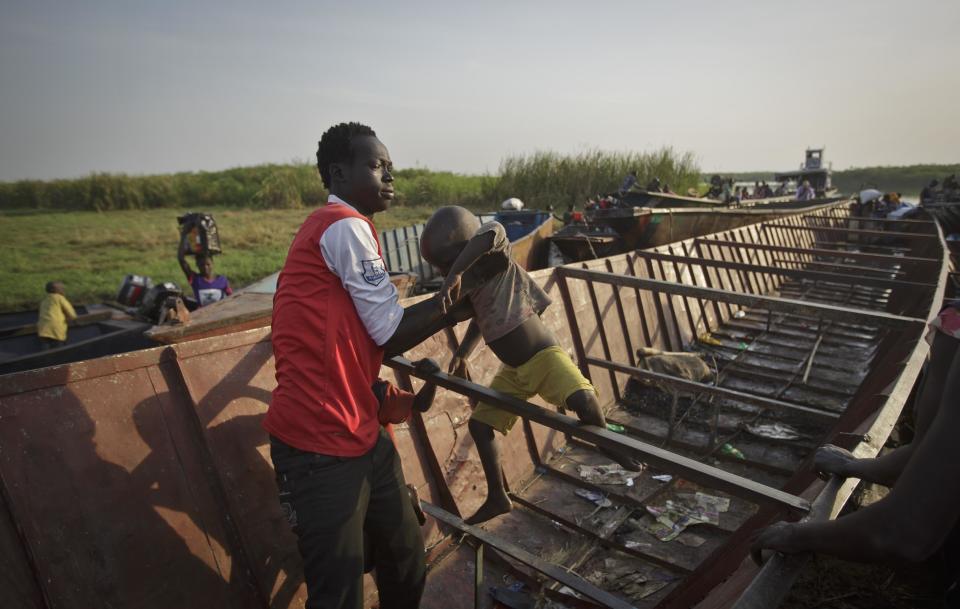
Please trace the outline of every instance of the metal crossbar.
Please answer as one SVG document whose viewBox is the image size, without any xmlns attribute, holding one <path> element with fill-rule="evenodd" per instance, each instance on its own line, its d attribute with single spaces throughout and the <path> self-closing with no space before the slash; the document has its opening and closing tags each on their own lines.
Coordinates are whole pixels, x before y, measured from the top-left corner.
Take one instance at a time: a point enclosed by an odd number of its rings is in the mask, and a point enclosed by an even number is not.
<svg viewBox="0 0 960 609">
<path fill-rule="evenodd" d="M 750 308 L 760 308 L 772 311 L 795 314 L 800 313 L 808 313 L 826 320 L 849 322 L 900 328 L 916 324 L 925 325 L 924 320 L 915 318 L 880 312 L 772 296 L 748 294 L 713 288 L 694 286 L 672 282 L 568 267 L 557 267 L 556 272 L 563 276 L 578 279 L 588 280 L 631 288 L 636 288 L 660 293 L 706 299 L 735 304 Z"/>
<path fill-rule="evenodd" d="M 580 594 L 611 609 L 633 609 L 633 605 L 554 564 L 546 561 L 515 544 L 497 537 L 482 528 L 466 524 L 463 520 L 438 507 L 421 500 L 422 509 L 432 517 L 446 525 L 477 540 L 480 544 L 477 553 L 475 577 L 475 601 L 478 607 L 481 601 L 482 569 L 482 546 L 487 545 L 506 555 L 527 565 L 544 575 L 566 586 Z"/>
<path fill-rule="evenodd" d="M 668 262 L 751 272 L 756 272 L 800 279 L 809 279 L 835 283 L 859 285 L 884 288 L 905 287 L 912 287 L 934 289 L 935 285 L 930 283 L 916 282 L 876 277 L 821 271 L 805 270 L 728 261 L 709 258 L 683 256 L 647 251 L 637 251 L 633 254 L 640 257 Z"/>
<path fill-rule="evenodd" d="M 594 444 L 602 448 L 628 451 L 651 465 L 696 483 L 704 485 L 756 503 L 771 504 L 800 513 L 808 512 L 810 504 L 807 500 L 675 453 L 596 426 L 583 424 L 572 418 L 471 382 L 440 372 L 425 374 L 416 370 L 409 360 L 401 357 L 396 357 L 383 361 L 387 365 L 466 396 L 490 403 L 520 417 Z"/>
</svg>

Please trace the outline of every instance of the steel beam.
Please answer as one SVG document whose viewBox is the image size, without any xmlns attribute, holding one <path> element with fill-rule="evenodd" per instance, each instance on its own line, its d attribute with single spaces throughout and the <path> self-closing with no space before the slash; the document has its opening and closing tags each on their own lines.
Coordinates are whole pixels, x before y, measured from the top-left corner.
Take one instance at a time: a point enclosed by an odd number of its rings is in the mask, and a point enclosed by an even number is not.
<svg viewBox="0 0 960 609">
<path fill-rule="evenodd" d="M 409 360 L 398 356 L 384 361 L 386 365 L 434 383 L 449 390 L 493 404 L 506 411 L 521 417 L 604 448 L 629 452 L 654 466 L 694 482 L 720 490 L 756 503 L 771 504 L 804 513 L 809 509 L 809 501 L 768 486 L 622 435 L 596 426 L 583 424 L 575 419 L 442 372 L 424 374 L 416 370 Z"/>
<path fill-rule="evenodd" d="M 842 218 L 808 215 L 803 218 L 805 222 L 811 220 L 841 223 L 861 222 L 878 223 L 903 224 L 924 225 L 932 227 L 935 222 L 931 220 L 903 219 L 872 218 L 856 216 L 849 216 Z"/>
<path fill-rule="evenodd" d="M 595 586 L 578 576 L 552 563 L 546 561 L 515 544 L 497 537 L 482 528 L 466 524 L 463 520 L 428 502 L 421 501 L 422 509 L 432 517 L 462 533 L 466 534 L 510 557 L 526 565 L 588 598 L 612 609 L 632 609 L 633 605 L 623 599 Z"/>
<path fill-rule="evenodd" d="M 907 262 L 913 262 L 933 264 L 939 264 L 938 260 L 931 258 L 907 256 L 862 252 L 849 252 L 832 249 L 804 248 L 780 245 L 774 245 L 758 243 L 745 243 L 734 241 L 699 237 L 694 242 L 705 246 L 713 245 L 736 248 L 800 254 L 821 257 L 852 259 L 866 261 L 890 262 L 899 264 Z"/>
<path fill-rule="evenodd" d="M 836 233 L 841 233 L 872 236 L 885 237 L 935 239 L 939 238 L 938 234 L 874 230 L 808 226 L 804 226 L 785 224 L 778 224 L 764 223 L 761 225 L 763 229 L 780 229 L 798 231 Z"/>
<path fill-rule="evenodd" d="M 689 574 L 691 569 L 664 559 L 655 555 L 643 552 L 626 546 L 601 535 L 565 517 L 550 511 L 533 502 L 513 493 L 509 493 L 511 500 L 525 508 L 565 527 L 609 550 L 616 550 L 652 563 L 669 570 L 683 574 Z M 634 511 L 632 507 L 624 509 L 630 514 Z"/>
<path fill-rule="evenodd" d="M 769 261 L 783 265 L 803 265 L 806 267 L 825 267 L 829 269 L 828 272 L 841 272 L 836 269 L 841 269 L 845 272 L 860 273 L 876 273 L 870 276 L 885 276 L 888 278 L 905 275 L 906 271 L 873 266 L 856 265 L 837 262 L 833 262 L 814 260 L 802 260 L 771 256 Z"/>
<path fill-rule="evenodd" d="M 808 313 L 818 319 L 901 328 L 912 325 L 925 325 L 925 321 L 921 319 L 880 312 L 771 296 L 749 294 L 719 289 L 694 286 L 659 280 L 620 275 L 571 267 L 556 267 L 555 272 L 568 277 L 675 295 L 697 297 L 735 304 L 750 308 L 760 308 L 790 314 Z"/>
<path fill-rule="evenodd" d="M 793 412 L 827 422 L 834 422 L 840 417 L 837 413 L 747 393 L 735 390 L 697 382 L 665 374 L 589 357 L 585 361 L 590 365 L 627 374 L 640 379 L 677 388 L 689 392 L 697 394 L 709 394 L 783 412 Z"/>
<path fill-rule="evenodd" d="M 657 260 L 679 263 L 752 272 L 764 273 L 799 279 L 807 279 L 827 282 L 883 288 L 895 288 L 899 287 L 936 289 L 934 284 L 838 273 L 743 263 L 707 258 L 690 257 L 667 254 L 650 251 L 636 251 L 634 255 Z"/>
</svg>

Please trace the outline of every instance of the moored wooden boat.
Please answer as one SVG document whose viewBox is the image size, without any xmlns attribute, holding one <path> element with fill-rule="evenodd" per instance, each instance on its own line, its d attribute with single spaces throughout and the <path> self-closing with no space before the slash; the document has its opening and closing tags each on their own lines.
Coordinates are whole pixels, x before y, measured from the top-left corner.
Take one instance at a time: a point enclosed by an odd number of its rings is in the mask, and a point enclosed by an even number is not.
<svg viewBox="0 0 960 609">
<path fill-rule="evenodd" d="M 424 530 L 430 567 L 422 608 L 461 608 L 488 601 L 487 589 L 518 584 L 563 606 L 652 607 L 729 607 L 750 583 L 781 588 L 788 569 L 758 571 L 745 556 L 750 532 L 775 519 L 832 513 L 850 492 L 851 484 L 821 483 L 810 469 L 810 452 L 821 441 L 842 443 L 862 457 L 877 453 L 902 407 L 926 356 L 925 323 L 942 298 L 946 270 L 942 236 L 931 222 L 896 223 L 897 230 L 854 228 L 848 205 L 840 203 L 799 214 L 628 254 L 531 273 L 554 300 L 543 319 L 594 383 L 617 431 L 578 425 L 575 419 L 533 402 L 510 400 L 485 388 L 498 366 L 489 350 L 481 347 L 468 364 L 476 384 L 437 373 L 439 388 L 432 410 L 395 429 L 407 481 L 418 488 L 431 516 Z M 265 433 L 259 425 L 275 381 L 268 327 L 0 378 L 0 512 L 0 545 L 10 606 L 294 607 L 306 599 L 294 541 L 278 504 Z M 503 442 L 503 466 L 516 509 L 480 528 L 466 527 L 457 516 L 471 513 L 483 499 L 482 471 L 466 430 L 471 398 L 488 399 L 525 419 Z M 642 346 L 677 352 L 693 344 L 716 371 L 713 384 L 646 369 L 635 354 Z M 596 481 L 589 472 L 607 462 L 590 444 L 625 447 L 650 465 L 627 485 L 623 476 Z M 666 540 L 657 535 L 653 513 L 668 509 L 667 502 L 713 506 L 701 522 Z M 406 355 L 448 361 L 467 324 L 436 334 Z M 406 359 L 389 360 L 380 375 L 407 387 L 420 385 Z"/>
<path fill-rule="evenodd" d="M 758 222 L 768 221 L 804 211 L 812 211 L 819 207 L 835 203 L 838 198 L 807 201 L 803 202 L 779 199 L 762 202 L 753 200 L 751 206 L 733 208 L 725 206 L 695 207 L 625 207 L 593 210 L 590 216 L 592 222 L 610 227 L 623 238 L 624 251 L 654 247 L 681 240 L 739 227 Z"/>
<path fill-rule="evenodd" d="M 129 318 L 123 319 L 111 319 L 113 313 L 107 309 L 83 314 L 69 327 L 66 345 L 44 351 L 36 333 L 35 325 L 28 326 L 22 331 L 0 337 L 0 375 L 89 359 L 111 354 L 143 349 L 153 344 L 143 336 L 144 331 L 150 328 L 151 324 Z"/>
<path fill-rule="evenodd" d="M 168 344 L 267 326 L 271 323 L 273 303 L 279 271 L 253 284 L 218 302 L 196 310 L 190 314 L 190 320 L 185 323 L 152 326 L 145 333 L 146 338 L 159 343 Z M 404 272 L 390 272 L 389 277 L 403 299 L 411 296 L 416 282 L 416 275 Z"/>
</svg>

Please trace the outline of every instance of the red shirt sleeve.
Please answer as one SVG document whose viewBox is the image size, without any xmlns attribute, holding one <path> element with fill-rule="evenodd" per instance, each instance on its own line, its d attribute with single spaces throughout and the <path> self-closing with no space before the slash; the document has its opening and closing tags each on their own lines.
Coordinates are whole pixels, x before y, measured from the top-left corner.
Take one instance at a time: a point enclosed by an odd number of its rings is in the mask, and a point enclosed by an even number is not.
<svg viewBox="0 0 960 609">
<path fill-rule="evenodd" d="M 412 410 L 415 394 L 400 389 L 387 381 L 383 381 L 386 386 L 384 397 L 380 405 L 378 416 L 379 422 L 383 425 L 390 423 L 398 424 L 406 421 L 409 417 Z"/>
</svg>

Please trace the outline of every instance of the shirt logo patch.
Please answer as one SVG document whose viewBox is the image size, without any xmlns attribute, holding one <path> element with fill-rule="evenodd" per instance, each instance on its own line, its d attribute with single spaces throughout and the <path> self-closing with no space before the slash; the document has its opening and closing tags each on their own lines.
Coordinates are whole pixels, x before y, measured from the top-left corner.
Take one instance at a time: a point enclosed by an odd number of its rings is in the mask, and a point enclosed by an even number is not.
<svg viewBox="0 0 960 609">
<path fill-rule="evenodd" d="M 361 261 L 363 273 L 362 274 L 363 279 L 368 283 L 375 286 L 379 285 L 387 275 L 382 259 L 379 258 L 374 260 L 365 260 Z"/>
</svg>

